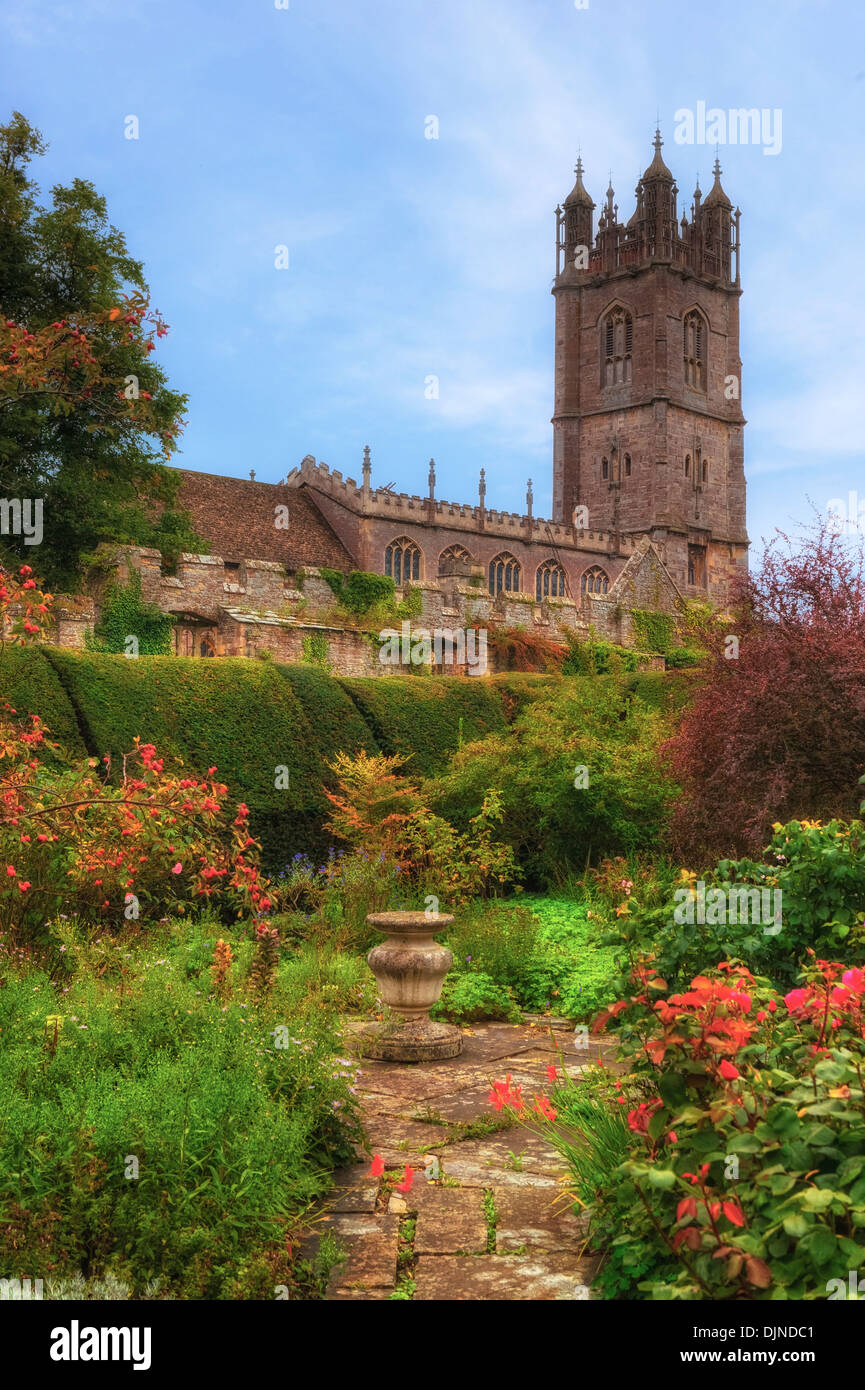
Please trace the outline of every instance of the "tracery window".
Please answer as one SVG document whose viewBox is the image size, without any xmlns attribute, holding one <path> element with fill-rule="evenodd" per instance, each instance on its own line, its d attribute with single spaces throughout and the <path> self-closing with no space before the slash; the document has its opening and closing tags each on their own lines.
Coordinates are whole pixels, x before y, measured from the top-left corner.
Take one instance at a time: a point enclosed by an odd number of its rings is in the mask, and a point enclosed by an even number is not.
<svg viewBox="0 0 865 1390">
<path fill-rule="evenodd" d="M 420 575 L 420 550 L 416 543 L 407 537 L 401 537 L 390 544 L 385 551 L 385 575 L 392 577 L 396 586 L 400 586 L 412 580 L 418 580 Z"/>
<path fill-rule="evenodd" d="M 536 598 L 539 603 L 546 597 L 564 597 L 566 590 L 566 578 L 564 570 L 555 560 L 549 559 L 539 566 L 536 575 Z"/>
<path fill-rule="evenodd" d="M 519 563 L 511 554 L 503 553 L 494 558 L 490 563 L 489 570 L 489 592 L 495 596 L 502 592 L 516 592 L 520 591 L 521 572 Z"/>
<path fill-rule="evenodd" d="M 581 591 L 582 595 L 591 594 L 607 594 L 609 586 L 609 580 L 605 571 L 600 566 L 593 566 L 582 575 L 581 584 Z"/>
</svg>

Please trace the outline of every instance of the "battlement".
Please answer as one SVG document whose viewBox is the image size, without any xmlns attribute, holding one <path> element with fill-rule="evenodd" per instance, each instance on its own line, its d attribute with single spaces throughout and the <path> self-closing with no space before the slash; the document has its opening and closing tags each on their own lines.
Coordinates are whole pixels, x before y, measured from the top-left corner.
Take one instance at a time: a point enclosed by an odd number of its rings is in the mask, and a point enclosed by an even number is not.
<svg viewBox="0 0 865 1390">
<path fill-rule="evenodd" d="M 560 548 L 629 555 L 636 550 L 641 537 L 606 531 L 576 528 L 533 515 L 514 513 L 499 509 L 483 509 L 479 506 L 361 486 L 352 478 L 343 478 L 342 472 L 308 455 L 285 477 L 287 487 L 307 486 L 343 505 L 351 512 L 364 516 L 405 522 L 412 525 L 431 523 L 476 534 L 481 529 L 487 534 L 519 539 L 525 542 L 551 543 Z"/>
</svg>

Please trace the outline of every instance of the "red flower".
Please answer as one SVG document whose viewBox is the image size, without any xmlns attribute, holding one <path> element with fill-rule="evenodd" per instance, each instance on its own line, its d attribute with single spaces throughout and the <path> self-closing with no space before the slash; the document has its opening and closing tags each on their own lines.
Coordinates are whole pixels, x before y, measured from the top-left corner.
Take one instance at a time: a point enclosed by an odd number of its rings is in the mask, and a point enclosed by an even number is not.
<svg viewBox="0 0 865 1390">
<path fill-rule="evenodd" d="M 550 1120 L 556 1119 L 557 1112 L 546 1097 L 540 1096 L 535 1099 L 534 1109 L 537 1113 Z"/>
<path fill-rule="evenodd" d="M 734 1080 L 739 1078 L 740 1074 L 739 1070 L 731 1063 L 726 1059 L 722 1059 L 720 1066 L 720 1070 L 721 1076 L 728 1080 Z"/>
<path fill-rule="evenodd" d="M 556 1066 L 548 1064 L 546 1068 L 548 1082 L 555 1083 L 557 1076 Z"/>
<path fill-rule="evenodd" d="M 404 1171 L 404 1177 L 403 1182 L 397 1185 L 395 1190 L 401 1192 L 408 1193 L 413 1183 L 414 1174 L 410 1165 L 406 1163 Z"/>
<path fill-rule="evenodd" d="M 375 1177 L 380 1177 L 384 1172 L 385 1167 L 383 1158 L 379 1155 L 374 1155 L 371 1166 L 370 1172 L 370 1176 Z"/>
</svg>

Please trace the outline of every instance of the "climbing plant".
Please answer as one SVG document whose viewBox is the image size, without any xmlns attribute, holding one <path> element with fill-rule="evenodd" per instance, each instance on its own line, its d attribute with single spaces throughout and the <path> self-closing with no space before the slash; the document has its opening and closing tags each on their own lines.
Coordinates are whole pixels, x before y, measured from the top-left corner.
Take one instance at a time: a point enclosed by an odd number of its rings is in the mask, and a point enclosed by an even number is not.
<svg viewBox="0 0 865 1390">
<path fill-rule="evenodd" d="M 137 641 L 137 653 L 143 655 L 170 655 L 172 650 L 172 629 L 175 619 L 142 599 L 140 574 L 134 571 L 125 584 L 115 583 L 107 591 L 99 620 L 92 635 L 87 637 L 86 644 L 89 650 L 114 653 L 128 652 L 128 639 L 133 636 Z"/>
<path fill-rule="evenodd" d="M 317 667 L 329 674 L 332 669 L 332 664 L 329 659 L 329 643 L 323 633 L 312 633 L 302 637 L 302 658 L 303 662 Z"/>
<path fill-rule="evenodd" d="M 635 642 L 644 650 L 656 653 L 666 653 L 672 644 L 676 630 L 676 618 L 672 615 L 648 609 L 633 609 L 631 613 Z"/>
</svg>

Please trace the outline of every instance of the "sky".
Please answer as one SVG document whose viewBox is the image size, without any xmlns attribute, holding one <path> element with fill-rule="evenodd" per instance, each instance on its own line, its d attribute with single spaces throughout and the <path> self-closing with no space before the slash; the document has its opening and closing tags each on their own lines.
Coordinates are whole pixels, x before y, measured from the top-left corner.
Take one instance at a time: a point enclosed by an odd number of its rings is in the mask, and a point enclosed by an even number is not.
<svg viewBox="0 0 865 1390">
<path fill-rule="evenodd" d="M 180 466 L 276 483 L 308 453 L 359 480 L 363 446 L 372 448 L 373 484 L 425 495 L 429 458 L 436 459 L 438 497 L 474 503 L 480 468 L 486 469 L 487 506 L 523 512 L 527 478 L 533 478 L 535 515 L 550 518 L 552 469 L 554 210 L 570 190 L 579 149 L 587 188 L 600 209 L 610 173 L 624 221 L 659 118 L 666 161 L 678 180 L 680 212 L 688 208 L 698 173 L 704 193 L 710 186 L 715 143 L 679 143 L 682 110 L 757 108 L 771 119 L 771 141 L 720 145 L 724 188 L 742 211 L 742 350 L 749 530 L 755 546 L 854 492 L 865 517 L 863 406 L 865 291 L 860 233 L 865 221 L 862 132 L 865 121 L 865 9 L 858 0 L 729 0 L 722 8 L 675 0 L 458 0 L 4 0 L 0 16 L 0 77 L 5 119 L 17 108 L 42 131 L 51 148 L 34 170 L 44 190 L 78 176 L 93 181 L 146 273 L 154 303 L 172 328 L 158 350 L 172 387 L 190 395 Z"/>
</svg>

